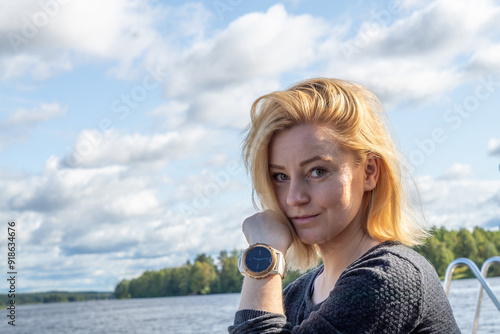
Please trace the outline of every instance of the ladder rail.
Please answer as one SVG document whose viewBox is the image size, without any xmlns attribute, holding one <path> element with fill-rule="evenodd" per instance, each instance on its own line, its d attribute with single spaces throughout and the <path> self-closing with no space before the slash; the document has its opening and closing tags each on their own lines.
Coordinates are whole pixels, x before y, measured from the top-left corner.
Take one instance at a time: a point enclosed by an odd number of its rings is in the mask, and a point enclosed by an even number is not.
<svg viewBox="0 0 500 334">
<path fill-rule="evenodd" d="M 483 291 L 483 287 L 484 286 L 480 285 L 478 295 L 476 306 L 476 314 L 473 329 L 473 333 L 476 333 L 478 325 L 482 301 Z M 500 263 L 500 256 L 495 256 L 486 260 L 481 267 L 481 272 L 482 276 L 486 279 L 488 271 L 490 267 L 493 263 Z"/>
<path fill-rule="evenodd" d="M 479 280 L 481 288 L 481 300 L 482 298 L 482 288 L 486 291 L 497 308 L 500 312 L 500 303 L 494 294 L 489 284 L 485 279 L 478 268 L 476 264 L 471 260 L 467 258 L 457 258 L 449 264 L 446 271 L 444 284 L 445 290 L 446 295 L 448 296 L 452 278 L 452 275 L 456 267 L 460 265 L 464 265 L 468 266 L 477 279 Z M 476 307 L 476 318 L 474 322 L 473 333 L 476 332 L 479 313 L 478 309 Z M 488 262 L 487 267 L 484 263 L 481 269 L 487 270 L 492 263 L 497 262 L 496 259 Z M 499 259 L 500 261 L 500 257 L 493 257 Z M 477 307 L 481 307 L 478 304 Z"/>
</svg>

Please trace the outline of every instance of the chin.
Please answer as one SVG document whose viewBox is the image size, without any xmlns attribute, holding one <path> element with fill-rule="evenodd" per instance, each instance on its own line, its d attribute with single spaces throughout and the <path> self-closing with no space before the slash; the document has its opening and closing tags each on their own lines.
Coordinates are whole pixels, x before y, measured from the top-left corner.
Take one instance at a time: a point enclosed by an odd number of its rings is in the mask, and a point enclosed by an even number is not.
<svg viewBox="0 0 500 334">
<path fill-rule="evenodd" d="M 314 245 L 321 244 L 327 241 L 324 236 L 325 235 L 321 236 L 317 235 L 308 233 L 302 233 L 304 234 L 299 234 L 298 236 L 301 242 L 308 245 Z"/>
</svg>

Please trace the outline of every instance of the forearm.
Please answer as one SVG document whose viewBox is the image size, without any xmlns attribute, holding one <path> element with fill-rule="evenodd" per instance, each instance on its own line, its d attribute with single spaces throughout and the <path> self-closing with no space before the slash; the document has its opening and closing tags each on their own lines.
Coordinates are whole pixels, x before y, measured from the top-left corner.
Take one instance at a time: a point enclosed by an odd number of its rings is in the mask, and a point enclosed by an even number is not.
<svg viewBox="0 0 500 334">
<path fill-rule="evenodd" d="M 284 314 L 282 298 L 282 280 L 280 275 L 272 275 L 262 279 L 257 279 L 246 277 L 244 279 L 241 295 L 239 310 L 248 309 L 260 310 L 278 314 Z"/>
</svg>

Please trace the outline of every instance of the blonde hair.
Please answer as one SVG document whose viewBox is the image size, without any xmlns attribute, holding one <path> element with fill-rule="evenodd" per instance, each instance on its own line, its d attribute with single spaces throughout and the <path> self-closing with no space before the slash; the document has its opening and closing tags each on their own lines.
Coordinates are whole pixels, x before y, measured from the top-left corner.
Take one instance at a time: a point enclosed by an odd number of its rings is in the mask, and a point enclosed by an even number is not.
<svg viewBox="0 0 500 334">
<path fill-rule="evenodd" d="M 272 209 L 280 213 L 282 221 L 289 226 L 294 241 L 287 254 L 288 263 L 294 268 L 305 270 L 317 265 L 318 255 L 315 245 L 307 245 L 300 241 L 277 201 L 268 167 L 269 143 L 275 133 L 302 124 L 322 125 L 329 127 L 342 148 L 353 151 L 357 163 L 364 163 L 369 155 L 379 158 L 379 178 L 376 186 L 370 193 L 366 192 L 363 211 L 364 229 L 371 237 L 382 242 L 389 240 L 398 241 L 409 246 L 417 245 L 427 235 L 422 223 L 424 220 L 416 187 L 412 192 L 408 187 L 415 185 L 403 163 L 403 159 L 394 143 L 385 112 L 380 102 L 375 95 L 363 86 L 350 82 L 337 79 L 318 78 L 304 81 L 284 91 L 276 91 L 258 98 L 253 104 L 251 110 L 251 120 L 243 146 L 244 161 L 250 173 L 253 184 L 253 202 L 258 210 Z M 255 201 L 258 196 L 259 205 Z"/>
</svg>

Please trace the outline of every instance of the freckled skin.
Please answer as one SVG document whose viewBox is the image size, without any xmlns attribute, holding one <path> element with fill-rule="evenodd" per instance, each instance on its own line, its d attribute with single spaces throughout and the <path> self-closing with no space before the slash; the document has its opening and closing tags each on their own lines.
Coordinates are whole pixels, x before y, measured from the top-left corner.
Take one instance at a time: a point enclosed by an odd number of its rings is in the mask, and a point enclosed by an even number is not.
<svg viewBox="0 0 500 334">
<path fill-rule="evenodd" d="M 361 231 L 362 227 L 361 214 L 362 200 L 364 192 L 364 169 L 362 165 L 355 164 L 353 153 L 341 149 L 327 127 L 312 125 L 300 125 L 277 133 L 270 145 L 270 173 L 273 177 L 274 187 L 280 206 L 289 218 L 301 241 L 307 244 L 317 244 L 325 247 L 329 243 L 337 244 L 343 238 Z M 322 157 L 305 164 L 300 164 L 313 157 Z"/>
</svg>

